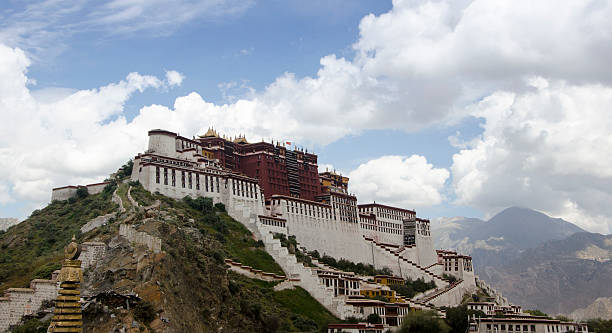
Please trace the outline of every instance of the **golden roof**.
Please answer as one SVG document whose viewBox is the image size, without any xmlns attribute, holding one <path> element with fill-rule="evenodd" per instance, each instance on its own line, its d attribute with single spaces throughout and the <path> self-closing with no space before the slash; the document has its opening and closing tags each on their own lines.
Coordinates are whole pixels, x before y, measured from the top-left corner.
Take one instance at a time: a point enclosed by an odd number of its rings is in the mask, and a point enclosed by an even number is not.
<svg viewBox="0 0 612 333">
<path fill-rule="evenodd" d="M 212 137 L 216 137 L 218 138 L 219 136 L 216 131 L 213 128 L 209 128 L 207 132 L 203 135 L 198 136 L 201 138 Z"/>
<path fill-rule="evenodd" d="M 234 143 L 243 144 L 248 144 L 248 142 L 243 134 L 242 136 L 238 136 L 237 138 L 233 140 Z"/>
</svg>

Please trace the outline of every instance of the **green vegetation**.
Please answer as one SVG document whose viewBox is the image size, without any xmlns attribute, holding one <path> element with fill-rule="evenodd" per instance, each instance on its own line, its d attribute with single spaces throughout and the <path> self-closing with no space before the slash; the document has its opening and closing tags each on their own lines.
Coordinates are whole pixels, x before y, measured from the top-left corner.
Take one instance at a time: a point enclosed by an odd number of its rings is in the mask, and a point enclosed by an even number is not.
<svg viewBox="0 0 612 333">
<path fill-rule="evenodd" d="M 389 285 L 390 289 L 394 290 L 398 294 L 410 298 L 414 297 L 416 294 L 430 290 L 436 288 L 435 281 L 425 282 L 423 278 L 419 278 L 415 280 L 409 279 L 406 280 L 405 284 L 401 285 Z"/>
<path fill-rule="evenodd" d="M 590 319 L 592 320 L 587 320 L 587 324 L 588 326 L 589 332 L 600 333 L 612 333 L 612 320 L 596 319 Z"/>
<path fill-rule="evenodd" d="M 279 233 L 275 233 L 273 238 L 279 239 L 281 243 L 281 246 L 288 248 L 288 252 L 295 255 L 297 261 L 302 263 L 306 266 L 314 267 L 311 257 L 299 249 L 297 243 L 296 237 L 293 235 L 286 237 L 286 235 Z"/>
<path fill-rule="evenodd" d="M 404 318 L 399 333 L 448 333 L 451 329 L 443 319 L 439 318 L 435 311 L 410 311 Z"/>
<path fill-rule="evenodd" d="M 220 211 L 221 207 L 213 205 L 211 198 L 199 197 L 195 199 L 186 196 L 181 202 L 175 202 L 174 206 L 181 206 L 188 207 L 196 223 L 199 230 L 204 234 L 212 234 L 218 240 L 224 244 L 225 254 L 220 249 L 216 254 L 217 260 L 229 257 L 233 260 L 260 270 L 281 275 L 284 275 L 283 270 L 265 250 L 263 242 L 255 240 L 251 232 L 242 224 L 236 221 L 224 212 Z"/>
<path fill-rule="evenodd" d="M 453 283 L 457 281 L 458 280 L 455 276 L 445 273 L 442 275 L 443 279 L 444 279 L 450 282 L 451 283 Z"/>
<path fill-rule="evenodd" d="M 549 315 L 537 309 L 533 309 L 529 310 L 524 310 L 524 312 L 530 314 L 534 316 L 541 316 L 549 318 L 552 318 Z"/>
<path fill-rule="evenodd" d="M 30 319 L 21 325 L 14 327 L 11 331 L 11 333 L 46 333 L 49 325 L 50 321 L 46 321 L 42 322 L 37 319 Z"/>
<path fill-rule="evenodd" d="M 358 263 L 356 264 L 350 261 L 343 258 L 339 260 L 336 259 L 327 255 L 324 255 L 318 259 L 322 263 L 340 270 L 348 272 L 353 272 L 359 275 L 373 276 L 376 275 L 392 275 L 392 271 L 387 267 L 382 268 L 384 269 L 375 269 L 373 265 L 368 264 Z"/>
<path fill-rule="evenodd" d="M 132 197 L 139 205 L 144 206 L 151 206 L 155 201 L 153 194 L 143 188 L 140 183 L 136 181 L 137 182 L 130 182 L 131 189 L 130 193 Z"/>
<path fill-rule="evenodd" d="M 327 324 L 334 321 L 339 321 L 335 317 L 313 298 L 311 297 L 309 293 L 300 287 L 296 287 L 295 289 L 291 289 L 274 292 L 273 297 L 274 300 L 293 313 L 307 318 L 311 320 L 296 320 L 292 318 L 294 325 L 300 331 L 312 331 L 317 329 L 317 325 L 320 328 L 326 328 Z"/>
<path fill-rule="evenodd" d="M 461 305 L 454 307 L 446 308 L 446 316 L 445 320 L 447 324 L 451 327 L 450 333 L 465 333 L 467 330 L 469 325 L 468 320 L 468 316 L 474 315 L 478 317 L 485 317 L 485 313 L 479 310 L 468 310 L 466 305 Z"/>
<path fill-rule="evenodd" d="M 32 278 L 50 278 L 52 271 L 57 269 L 62 258 L 64 246 L 69 243 L 73 235 L 77 235 L 77 240 L 82 241 L 80 227 L 93 218 L 116 210 L 117 204 L 110 202 L 114 186 L 107 186 L 102 193 L 87 196 L 69 201 L 54 201 L 43 209 L 34 211 L 29 218 L 0 235 L 0 292 L 11 287 L 27 287 Z"/>
<path fill-rule="evenodd" d="M 366 320 L 366 321 L 371 324 L 378 324 L 382 323 L 382 319 L 378 314 L 374 313 L 373 313 L 369 315 L 368 316 Z"/>
<path fill-rule="evenodd" d="M 114 177 L 118 180 L 121 180 L 130 177 L 133 169 L 133 160 L 130 159 L 130 160 L 123 165 L 117 172 Z"/>
</svg>

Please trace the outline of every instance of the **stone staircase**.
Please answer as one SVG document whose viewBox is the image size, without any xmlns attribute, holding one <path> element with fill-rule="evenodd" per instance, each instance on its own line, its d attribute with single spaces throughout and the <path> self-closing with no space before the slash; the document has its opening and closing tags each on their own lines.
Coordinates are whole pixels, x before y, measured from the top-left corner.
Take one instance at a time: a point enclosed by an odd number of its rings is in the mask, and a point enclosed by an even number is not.
<svg viewBox="0 0 612 333">
<path fill-rule="evenodd" d="M 442 289 L 437 289 L 431 292 L 422 294 L 415 297 L 415 300 L 419 301 L 419 302 L 428 304 L 429 303 L 433 301 L 437 298 L 451 291 L 457 287 L 463 282 L 462 280 L 458 280 L 458 281 L 452 283 Z"/>
<path fill-rule="evenodd" d="M 449 285 L 449 281 L 440 276 L 429 271 L 425 268 L 403 257 L 398 253 L 401 251 L 397 251 L 390 249 L 384 245 L 378 243 L 374 240 L 370 238 L 364 237 L 365 241 L 370 243 L 377 248 L 382 250 L 389 255 L 393 256 L 397 259 L 407 264 L 417 272 L 417 275 L 422 275 L 419 277 L 423 277 L 426 282 L 432 280 L 439 286 L 444 286 L 444 287 Z"/>
<path fill-rule="evenodd" d="M 334 296 L 333 288 L 328 288 L 320 282 L 315 268 L 307 267 L 297 261 L 294 255 L 289 253 L 288 249 L 282 246 L 280 240 L 273 237 L 272 233 L 268 232 L 262 234 L 262 239 L 265 245 L 266 250 L 282 268 L 290 279 L 295 280 L 297 285 L 308 291 L 313 298 L 314 298 L 337 317 L 343 319 L 352 314 L 353 312 L 352 306 L 345 303 L 347 298 L 346 296 Z"/>
</svg>

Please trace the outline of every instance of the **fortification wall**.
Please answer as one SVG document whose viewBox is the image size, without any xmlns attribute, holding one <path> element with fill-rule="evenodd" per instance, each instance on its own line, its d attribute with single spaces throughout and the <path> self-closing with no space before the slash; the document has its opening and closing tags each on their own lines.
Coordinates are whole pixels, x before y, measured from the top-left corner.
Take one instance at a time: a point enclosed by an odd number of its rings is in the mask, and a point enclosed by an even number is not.
<svg viewBox="0 0 612 333">
<path fill-rule="evenodd" d="M 51 201 L 56 201 L 54 200 L 60 201 L 67 200 L 75 196 L 77 191 L 79 187 L 85 187 L 90 195 L 101 193 L 103 190 L 110 182 L 103 182 L 101 183 L 89 184 L 84 186 L 80 185 L 71 185 L 52 189 Z"/>
<path fill-rule="evenodd" d="M 129 241 L 136 244 L 141 245 L 147 246 L 149 250 L 155 253 L 161 252 L 161 239 L 143 232 L 138 231 L 131 226 L 125 224 L 121 224 L 119 231 L 120 236 L 125 237 Z"/>
<path fill-rule="evenodd" d="M 87 188 L 89 194 L 92 195 L 96 194 L 101 193 L 108 184 L 110 184 L 110 182 L 104 182 L 100 183 L 86 185 L 86 189 Z"/>
<path fill-rule="evenodd" d="M 417 254 L 416 263 L 423 267 L 427 267 L 432 265 L 438 261 L 437 254 L 436 254 L 431 236 L 425 236 L 417 234 L 415 238 L 416 244 L 416 250 Z"/>
<path fill-rule="evenodd" d="M 18 323 L 24 315 L 30 315 L 38 311 L 44 301 L 49 301 L 57 298 L 58 285 L 55 280 L 45 280 L 37 279 L 31 281 L 30 288 L 10 288 L 6 290 L 4 296 L 0 298 L 0 332 L 6 331 L 10 326 Z"/>
<path fill-rule="evenodd" d="M 98 261 L 105 257 L 106 253 L 106 244 L 102 242 L 86 242 L 82 244 L 82 251 L 79 259 L 82 263 L 81 266 L 83 270 L 87 269 L 96 265 Z"/>
<path fill-rule="evenodd" d="M 51 200 L 54 201 L 60 201 L 67 200 L 72 197 L 76 195 L 77 186 L 64 186 L 66 187 L 54 188 L 52 191 L 52 195 Z"/>
</svg>

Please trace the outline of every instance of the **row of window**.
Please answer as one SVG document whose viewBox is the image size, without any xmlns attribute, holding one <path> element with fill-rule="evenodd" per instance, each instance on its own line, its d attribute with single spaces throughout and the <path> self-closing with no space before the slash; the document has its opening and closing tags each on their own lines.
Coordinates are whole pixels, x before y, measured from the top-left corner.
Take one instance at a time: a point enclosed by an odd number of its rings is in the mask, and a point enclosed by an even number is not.
<svg viewBox="0 0 612 333">
<path fill-rule="evenodd" d="M 260 218 L 260 222 L 261 220 L 262 224 L 267 225 L 279 227 L 286 227 L 286 225 L 285 221 L 282 221 L 271 219 Z"/>
<path fill-rule="evenodd" d="M 523 325 L 515 324 L 517 325 L 509 324 L 507 326 L 508 327 L 507 331 L 512 332 L 529 332 L 527 331 L 535 332 L 536 330 L 536 325 L 533 324 L 529 325 Z M 506 325 L 507 324 L 487 324 L 487 331 L 489 331 L 493 330 L 494 332 L 505 331 L 506 331 Z M 522 330 L 521 329 L 522 326 Z"/>
<path fill-rule="evenodd" d="M 365 213 L 373 213 L 378 216 L 385 218 L 401 221 L 404 218 L 416 218 L 415 213 L 410 212 L 398 209 L 379 207 L 375 206 L 371 207 L 360 208 L 359 211 Z"/>
<path fill-rule="evenodd" d="M 402 235 L 401 230 L 394 229 L 381 227 L 375 226 L 377 225 L 367 224 L 361 223 L 361 228 L 364 229 L 375 231 L 383 232 L 388 233 Z"/>
<path fill-rule="evenodd" d="M 181 187 L 184 188 L 193 189 L 194 185 L 194 173 L 195 175 L 195 189 L 200 191 L 201 187 L 200 179 L 201 173 L 196 173 L 188 172 L 181 170 L 180 175 Z M 220 192 L 220 187 L 219 176 L 215 176 L 204 174 L 202 174 L 204 182 L 204 190 L 207 192 Z M 177 175 L 180 171 L 173 169 L 163 168 L 163 184 L 166 185 L 177 186 Z M 161 184 L 161 168 L 156 165 L 156 183 Z"/>
<path fill-rule="evenodd" d="M 220 177 L 216 176 L 186 171 L 156 167 L 156 172 L 155 177 L 157 185 L 162 183 L 162 168 L 163 170 L 163 185 L 169 185 L 173 187 L 177 187 L 177 177 L 180 176 L 180 187 L 183 188 L 201 190 L 202 185 L 205 192 L 220 192 Z M 252 183 L 243 181 L 236 180 L 232 182 L 232 190 L 233 195 L 238 195 L 257 199 L 258 197 L 256 185 Z M 224 182 L 224 187 L 227 188 L 227 181 Z M 200 182 L 202 177 L 203 183 Z"/>
</svg>

